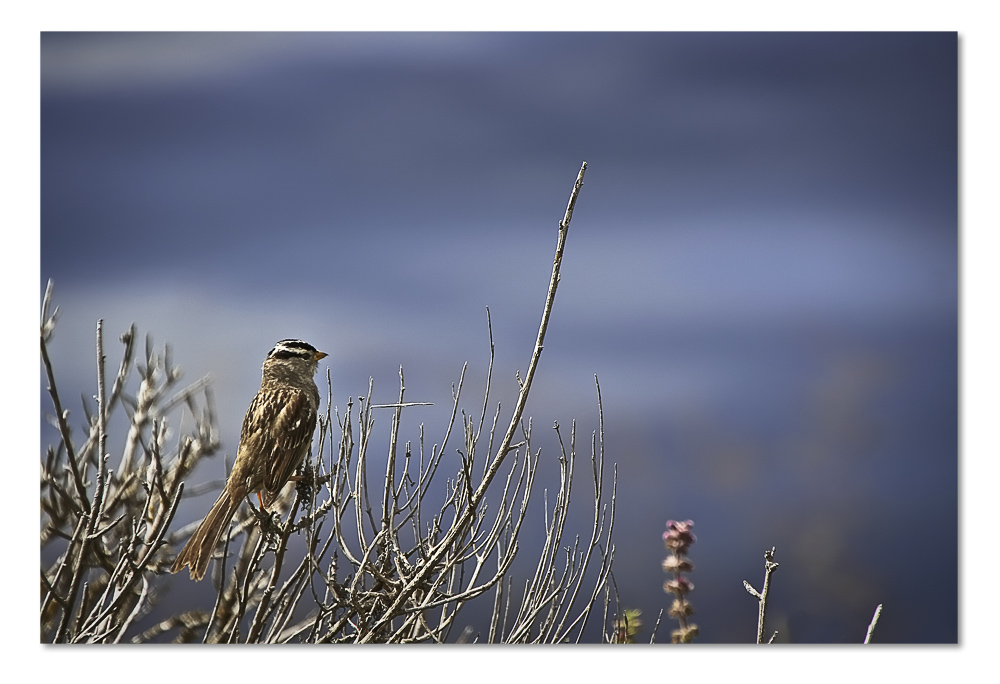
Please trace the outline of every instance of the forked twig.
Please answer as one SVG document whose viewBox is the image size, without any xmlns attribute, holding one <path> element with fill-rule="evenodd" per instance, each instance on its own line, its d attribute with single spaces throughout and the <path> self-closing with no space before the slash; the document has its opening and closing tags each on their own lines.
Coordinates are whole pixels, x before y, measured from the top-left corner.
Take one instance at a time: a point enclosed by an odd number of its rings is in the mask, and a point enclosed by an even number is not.
<svg viewBox="0 0 1000 684">
<path fill-rule="evenodd" d="M 764 643 L 765 622 L 766 618 L 767 603 L 771 577 L 774 571 L 778 567 L 778 563 L 774 561 L 775 548 L 773 547 L 764 553 L 765 561 L 765 578 L 762 591 L 758 592 L 748 582 L 744 580 L 744 585 L 747 591 L 753 596 L 758 599 L 759 605 L 759 609 L 756 644 Z M 776 631 L 768 642 L 769 643 L 773 640 L 777 633 Z"/>
</svg>

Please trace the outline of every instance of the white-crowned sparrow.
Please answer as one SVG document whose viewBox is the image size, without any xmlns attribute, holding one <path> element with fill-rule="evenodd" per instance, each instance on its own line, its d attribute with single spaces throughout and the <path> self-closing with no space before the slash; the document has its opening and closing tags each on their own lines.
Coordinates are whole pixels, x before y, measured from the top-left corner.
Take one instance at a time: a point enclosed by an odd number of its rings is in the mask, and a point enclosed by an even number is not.
<svg viewBox="0 0 1000 684">
<path fill-rule="evenodd" d="M 263 508 L 270 506 L 301 463 L 309 450 L 317 417 L 319 393 L 313 378 L 319 360 L 328 355 L 302 340 L 285 339 L 277 343 L 263 362 L 261 388 L 251 403 L 244 419 L 236 459 L 232 471 L 220 496 L 173 563 L 171 570 L 174 574 L 189 565 L 191 579 L 202 580 L 219 539 L 245 497 L 256 492 Z"/>
</svg>

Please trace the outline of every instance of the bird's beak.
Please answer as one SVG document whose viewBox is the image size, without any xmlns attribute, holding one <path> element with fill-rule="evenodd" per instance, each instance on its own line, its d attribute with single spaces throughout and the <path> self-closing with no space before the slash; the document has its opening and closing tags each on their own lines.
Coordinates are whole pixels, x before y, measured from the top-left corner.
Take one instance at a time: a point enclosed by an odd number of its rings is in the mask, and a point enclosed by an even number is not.
<svg viewBox="0 0 1000 684">
<path fill-rule="evenodd" d="M 324 352 L 318 351 L 316 351 L 314 355 L 314 361 L 318 361 L 323 358 L 328 356 L 328 354 Z"/>
</svg>

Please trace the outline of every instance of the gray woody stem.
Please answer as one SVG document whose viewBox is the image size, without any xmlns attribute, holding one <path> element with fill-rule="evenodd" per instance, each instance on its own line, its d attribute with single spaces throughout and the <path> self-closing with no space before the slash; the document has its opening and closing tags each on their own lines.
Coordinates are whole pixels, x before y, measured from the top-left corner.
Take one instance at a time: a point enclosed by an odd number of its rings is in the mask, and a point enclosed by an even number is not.
<svg viewBox="0 0 1000 684">
<path fill-rule="evenodd" d="M 865 644 L 869 644 L 872 635 L 880 616 L 882 609 L 882 604 L 879 604 L 876 609 L 873 616 L 872 620 L 867 630 L 866 636 L 863 643 Z"/>
<path fill-rule="evenodd" d="M 765 578 L 763 588 L 761 592 L 757 592 L 749 583 L 744 580 L 744 586 L 749 593 L 759 600 L 759 609 L 756 644 L 764 643 L 765 622 L 766 618 L 767 602 L 770 585 L 771 575 L 779 564 L 773 561 L 775 550 L 774 546 L 770 550 L 766 550 L 764 554 L 765 560 Z"/>
</svg>

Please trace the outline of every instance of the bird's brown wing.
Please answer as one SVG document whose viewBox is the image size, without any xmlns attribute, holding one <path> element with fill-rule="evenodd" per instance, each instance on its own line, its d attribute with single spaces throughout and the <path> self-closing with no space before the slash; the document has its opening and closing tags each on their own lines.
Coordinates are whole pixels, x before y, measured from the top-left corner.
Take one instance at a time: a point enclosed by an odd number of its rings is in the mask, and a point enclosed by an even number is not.
<svg viewBox="0 0 1000 684">
<path fill-rule="evenodd" d="M 250 490 L 261 489 L 266 491 L 265 502 L 269 504 L 293 474 L 307 453 L 316 424 L 316 412 L 306 393 L 292 388 L 283 388 L 270 391 L 269 396 L 265 403 L 261 393 L 254 398 L 244 420 L 240 443 L 240 451 L 247 451 L 247 456 L 255 455 L 252 461 L 259 466 L 254 469 Z"/>
</svg>

